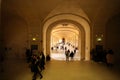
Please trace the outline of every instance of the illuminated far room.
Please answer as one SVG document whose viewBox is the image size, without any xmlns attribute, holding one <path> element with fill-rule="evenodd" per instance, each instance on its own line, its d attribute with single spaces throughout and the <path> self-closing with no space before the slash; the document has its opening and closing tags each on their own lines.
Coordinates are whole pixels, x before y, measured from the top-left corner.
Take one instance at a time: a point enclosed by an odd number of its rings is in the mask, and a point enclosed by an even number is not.
<svg viewBox="0 0 120 80">
<path fill-rule="evenodd" d="M 74 60 L 80 60 L 80 49 L 78 49 L 78 46 L 80 46 L 78 42 L 78 38 L 80 34 L 79 32 L 74 25 L 65 23 L 64 24 L 60 24 L 54 27 L 52 31 L 51 32 L 51 49 L 50 47 L 51 56 L 52 60 L 66 60 L 65 51 L 66 50 L 68 50 L 69 49 L 71 53 L 73 50 L 73 53 L 76 48 L 76 52 L 74 56 Z"/>
</svg>

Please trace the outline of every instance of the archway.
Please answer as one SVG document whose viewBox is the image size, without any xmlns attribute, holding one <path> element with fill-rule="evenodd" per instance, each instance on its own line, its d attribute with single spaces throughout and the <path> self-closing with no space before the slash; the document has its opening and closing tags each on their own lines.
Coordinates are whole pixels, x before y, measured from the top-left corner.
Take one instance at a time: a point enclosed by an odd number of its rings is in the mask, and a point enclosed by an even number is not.
<svg viewBox="0 0 120 80">
<path fill-rule="evenodd" d="M 50 44 L 50 48 L 51 58 L 55 60 L 66 60 L 65 51 L 70 50 L 70 54 L 72 51 L 74 54 L 74 60 L 80 60 L 81 46 L 81 32 L 76 26 L 76 25 L 69 23 L 65 21 L 66 22 L 61 21 L 61 22 L 58 23 L 60 24 L 57 24 L 54 26 L 53 27 L 51 30 L 50 34 L 51 34 Z M 72 59 L 70 58 L 69 58 L 70 60 Z"/>
<path fill-rule="evenodd" d="M 82 17 L 71 14 L 60 14 L 62 15 L 58 15 L 51 18 L 45 21 L 43 31 L 43 42 L 44 40 L 43 44 L 44 52 L 47 54 L 45 55 L 50 54 L 50 41 L 51 43 L 50 39 L 51 31 L 54 26 L 62 22 L 68 22 L 73 24 L 77 26 L 75 27 L 79 29 L 77 30 L 80 30 L 82 35 L 81 36 L 81 48 L 80 48 L 80 44 L 79 47 L 80 50 L 81 49 L 81 59 L 90 60 L 90 29 L 89 22 L 85 19 Z"/>
</svg>

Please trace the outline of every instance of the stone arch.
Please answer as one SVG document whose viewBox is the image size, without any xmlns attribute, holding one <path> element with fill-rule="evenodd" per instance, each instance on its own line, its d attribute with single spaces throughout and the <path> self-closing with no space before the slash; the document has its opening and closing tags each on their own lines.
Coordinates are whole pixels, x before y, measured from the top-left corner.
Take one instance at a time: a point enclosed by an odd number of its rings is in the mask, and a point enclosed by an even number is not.
<svg viewBox="0 0 120 80">
<path fill-rule="evenodd" d="M 84 43 L 85 39 L 85 32 L 83 28 L 79 23 L 69 20 L 60 20 L 62 21 L 57 21 L 53 23 L 48 27 L 47 32 L 46 39 L 47 37 L 46 41 L 47 40 L 46 44 L 47 50 L 46 48 L 46 52 L 49 52 L 50 54 L 50 41 L 51 43 L 50 38 L 51 32 L 54 27 L 58 24 L 65 23 L 71 24 L 71 22 L 74 26 L 75 24 L 75 27 L 78 31 L 80 33 L 78 37 L 79 40 L 78 43 L 79 46 L 78 47 L 79 50 L 81 55 L 81 59 L 84 59 L 85 57 L 86 56 L 82 53 L 85 53 L 85 41 Z M 82 35 L 81 36 L 81 34 L 82 34 Z M 80 41 L 80 39 L 81 39 L 81 40 Z M 82 46 L 82 47 L 81 48 L 81 46 Z"/>
<path fill-rule="evenodd" d="M 83 41 L 85 42 L 85 45 L 83 45 L 84 47 L 84 52 L 83 50 L 85 57 L 82 57 L 86 59 L 84 60 L 89 60 L 90 58 L 90 26 L 87 20 L 86 20 L 82 17 L 78 16 L 71 14 L 73 15 L 69 14 L 63 14 L 59 15 L 52 17 L 44 22 L 43 31 L 43 44 L 44 52 L 47 54 L 49 54 L 49 51 L 46 50 L 50 47 L 46 48 L 48 47 L 45 47 L 49 45 L 46 43 L 51 43 L 48 41 L 46 41 L 48 37 L 45 35 L 47 35 L 47 31 L 49 34 L 49 30 L 48 32 L 49 28 L 52 27 L 49 25 L 54 24 L 54 22 L 65 20 L 69 20 L 73 22 L 73 25 L 75 23 L 79 23 L 77 24 L 81 25 L 85 32 L 85 36 L 83 37 L 85 37 Z"/>
</svg>

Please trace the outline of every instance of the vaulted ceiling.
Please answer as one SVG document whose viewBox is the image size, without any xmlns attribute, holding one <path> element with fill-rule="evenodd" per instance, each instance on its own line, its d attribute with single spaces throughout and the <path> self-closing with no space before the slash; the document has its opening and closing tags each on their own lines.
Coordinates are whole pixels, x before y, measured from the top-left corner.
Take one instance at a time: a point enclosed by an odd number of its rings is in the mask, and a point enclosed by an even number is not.
<svg viewBox="0 0 120 80">
<path fill-rule="evenodd" d="M 112 15 L 114 15 L 120 12 L 120 0 L 2 0 L 2 20 L 4 24 L 4 20 L 10 20 L 15 16 L 16 16 L 30 23 L 31 22 L 41 22 L 47 17 L 49 13 L 57 7 L 57 6 L 66 2 L 69 2 L 67 5 L 70 5 L 71 6 L 71 4 L 69 4 L 71 2 L 72 2 L 78 5 L 78 7 L 80 7 L 87 15 L 91 21 L 93 23 L 97 23 L 95 24 L 100 23 L 98 24 L 102 23 L 100 21 L 106 20 L 105 21 Z"/>
<path fill-rule="evenodd" d="M 61 24 L 63 25 L 58 25 L 53 29 L 51 34 L 54 36 L 61 38 L 60 39 L 64 38 L 75 37 L 73 36 L 78 36 L 79 33 L 77 29 L 75 29 L 74 25 L 69 24 L 65 25 Z"/>
</svg>

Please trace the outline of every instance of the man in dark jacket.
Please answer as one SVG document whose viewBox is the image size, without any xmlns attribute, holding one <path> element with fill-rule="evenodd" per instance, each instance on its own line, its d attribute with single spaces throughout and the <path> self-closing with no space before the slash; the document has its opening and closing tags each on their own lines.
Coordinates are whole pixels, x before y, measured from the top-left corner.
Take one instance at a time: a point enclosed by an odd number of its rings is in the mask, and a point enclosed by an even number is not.
<svg viewBox="0 0 120 80">
<path fill-rule="evenodd" d="M 37 56 L 33 56 L 32 63 L 32 69 L 33 67 L 32 71 L 34 72 L 33 79 L 33 80 L 37 80 L 36 79 L 38 73 L 40 75 L 40 79 L 43 77 L 41 73 L 41 71 L 39 67 L 39 62 L 37 58 Z"/>
</svg>

